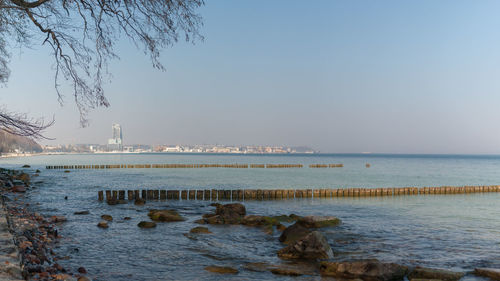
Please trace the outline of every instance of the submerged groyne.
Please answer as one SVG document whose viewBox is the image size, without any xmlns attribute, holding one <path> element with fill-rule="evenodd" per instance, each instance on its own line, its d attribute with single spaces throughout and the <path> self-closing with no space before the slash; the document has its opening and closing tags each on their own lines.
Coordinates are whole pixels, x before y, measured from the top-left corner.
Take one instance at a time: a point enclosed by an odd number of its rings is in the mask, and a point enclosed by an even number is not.
<svg viewBox="0 0 500 281">
<path fill-rule="evenodd" d="M 289 168 L 302 168 L 306 167 L 302 164 L 237 164 L 234 163 L 230 164 L 102 164 L 80 165 L 54 165 L 46 166 L 46 169 L 62 169 L 66 170 L 81 169 L 136 169 L 159 168 L 163 169 L 182 168 L 282 168 L 280 169 Z M 340 168 L 344 167 L 343 164 L 311 164 L 307 167 L 312 168 Z"/>
<path fill-rule="evenodd" d="M 284 200 L 306 198 L 312 198 L 361 197 L 397 196 L 436 195 L 464 194 L 494 192 L 500 192 L 500 185 L 489 185 L 487 186 L 452 186 L 430 187 L 406 187 L 384 188 L 351 188 L 329 189 L 251 189 L 229 190 L 212 189 L 184 190 L 136 189 L 138 190 L 104 190 L 98 191 L 98 201 L 119 202 L 121 201 L 141 199 L 148 200 L 204 200 L 219 201 L 228 200 L 237 201 L 260 200 Z"/>
</svg>

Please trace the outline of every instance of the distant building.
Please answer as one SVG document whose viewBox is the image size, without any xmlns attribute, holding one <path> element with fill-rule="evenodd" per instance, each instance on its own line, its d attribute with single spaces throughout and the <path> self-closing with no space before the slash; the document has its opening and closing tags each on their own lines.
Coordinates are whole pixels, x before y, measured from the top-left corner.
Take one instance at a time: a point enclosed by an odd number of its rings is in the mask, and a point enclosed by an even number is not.
<svg viewBox="0 0 500 281">
<path fill-rule="evenodd" d="M 123 149 L 122 129 L 120 124 L 113 124 L 112 127 L 112 138 L 108 140 L 108 149 L 114 151 L 122 151 Z"/>
</svg>

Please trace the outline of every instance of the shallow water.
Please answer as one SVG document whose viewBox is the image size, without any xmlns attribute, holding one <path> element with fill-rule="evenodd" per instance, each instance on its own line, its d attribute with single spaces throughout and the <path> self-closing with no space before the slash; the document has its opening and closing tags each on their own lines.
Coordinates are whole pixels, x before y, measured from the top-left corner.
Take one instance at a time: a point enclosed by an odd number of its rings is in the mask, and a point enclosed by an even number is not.
<svg viewBox="0 0 500 281">
<path fill-rule="evenodd" d="M 205 272 L 203 268 L 209 265 L 233 266 L 241 271 L 236 277 L 241 280 L 284 279 L 297 279 L 245 270 L 244 265 L 249 262 L 281 263 L 275 252 L 282 247 L 278 240 L 279 233 L 265 234 L 261 229 L 242 226 L 208 226 L 213 235 L 192 235 L 193 240 L 183 235 L 197 225 L 192 222 L 211 210 L 208 201 L 180 201 L 148 202 L 144 207 L 131 204 L 111 206 L 97 201 L 97 191 L 105 188 L 126 189 L 157 188 L 173 189 L 208 188 L 306 188 L 466 185 L 500 184 L 500 156 L 404 156 L 382 155 L 336 155 L 316 156 L 274 155 L 270 156 L 226 155 L 127 154 L 123 155 L 61 155 L 6 159 L 0 160 L 4 167 L 19 167 L 23 164 L 33 165 L 30 170 L 41 169 L 42 173 L 34 181 L 37 188 L 29 193 L 28 200 L 41 203 L 34 208 L 43 213 L 68 216 L 68 222 L 63 225 L 62 234 L 64 238 L 56 252 L 62 256 L 68 255 L 72 258 L 60 263 L 75 269 L 82 265 L 89 271 L 89 275 L 97 280 L 232 280 L 236 276 L 223 276 Z M 245 202 L 249 214 L 275 215 L 295 213 L 301 215 L 334 215 L 342 219 L 342 225 L 322 230 L 332 247 L 336 260 L 371 258 L 411 265 L 419 265 L 465 271 L 478 267 L 500 267 L 500 221 L 498 217 L 500 193 L 483 194 L 408 196 L 372 198 L 346 198 Z M 141 169 L 75 170 L 65 174 L 62 170 L 44 170 L 45 165 L 84 164 L 115 164 L 120 163 L 300 163 L 306 166 L 313 163 L 343 163 L 345 168 L 319 169 Z M 161 223 L 154 229 L 138 229 L 137 222 L 148 219 L 147 209 L 163 207 L 175 209 L 188 220 L 183 222 Z M 109 214 L 115 217 L 108 230 L 95 227 L 102 214 Z M 77 216 L 72 212 L 89 210 L 91 215 Z M 320 277 L 305 276 L 298 279 L 312 280 Z M 366 169 L 364 163 L 372 163 L 372 168 Z M 128 222 L 123 220 L 125 216 L 132 217 Z"/>
</svg>

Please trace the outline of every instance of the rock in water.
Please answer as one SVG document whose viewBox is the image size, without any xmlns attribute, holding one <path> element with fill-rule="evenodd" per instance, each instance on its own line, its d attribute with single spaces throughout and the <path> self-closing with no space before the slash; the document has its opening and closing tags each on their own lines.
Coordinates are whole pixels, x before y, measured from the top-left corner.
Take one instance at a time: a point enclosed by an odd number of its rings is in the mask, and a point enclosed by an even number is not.
<svg viewBox="0 0 500 281">
<path fill-rule="evenodd" d="M 246 211 L 245 206 L 239 203 L 231 203 L 233 204 L 229 204 L 221 205 L 217 206 L 215 214 L 219 216 L 222 220 L 224 224 L 238 224 L 246 214 Z"/>
<path fill-rule="evenodd" d="M 283 243 L 288 244 L 293 243 L 299 239 L 300 239 L 311 233 L 311 231 L 300 224 L 296 223 L 295 223 L 284 230 L 279 238 L 279 241 Z"/>
<path fill-rule="evenodd" d="M 156 227 L 156 223 L 152 222 L 144 221 L 142 221 L 138 223 L 138 227 L 143 228 L 152 228 Z"/>
<path fill-rule="evenodd" d="M 212 233 L 208 228 L 204 227 L 195 227 L 190 230 L 190 233 L 203 233 L 208 234 Z"/>
<path fill-rule="evenodd" d="M 286 247 L 278 251 L 278 257 L 285 259 L 327 259 L 333 257 L 333 253 L 325 237 L 319 232 L 314 231 L 309 234 Z"/>
<path fill-rule="evenodd" d="M 340 225 L 341 221 L 339 218 L 332 216 L 306 216 L 298 219 L 297 222 L 298 223 L 307 228 L 315 228 L 328 227 Z"/>
<path fill-rule="evenodd" d="M 374 281 L 383 281 L 402 280 L 409 269 L 404 266 L 393 263 L 382 263 L 377 260 L 363 260 L 365 261 L 343 262 L 321 262 L 320 271 L 322 276 L 328 276 L 345 279 L 358 279 Z"/>
<path fill-rule="evenodd" d="M 238 270 L 231 267 L 215 266 L 208 266 L 204 268 L 207 271 L 215 273 L 228 274 L 237 274 L 238 272 Z"/>
<path fill-rule="evenodd" d="M 152 220 L 158 222 L 167 222 L 184 221 L 185 219 L 178 214 L 175 210 L 150 210 L 148 214 L 148 215 L 151 219 Z"/>
<path fill-rule="evenodd" d="M 80 211 L 74 212 L 74 215 L 87 215 L 91 213 L 87 210 L 85 211 Z"/>
<path fill-rule="evenodd" d="M 106 201 L 108 205 L 117 205 L 119 203 L 117 199 L 111 198 Z"/>
<path fill-rule="evenodd" d="M 288 268 L 273 268 L 272 270 L 271 268 L 271 273 L 278 275 L 299 276 L 303 275 L 302 273 L 297 270 Z"/>
<path fill-rule="evenodd" d="M 31 166 L 26 164 L 21 167 L 23 168 L 31 168 Z"/>
<path fill-rule="evenodd" d="M 144 199 L 138 198 L 136 200 L 135 198 L 134 205 L 144 205 L 146 202 Z"/>
<path fill-rule="evenodd" d="M 26 188 L 24 186 L 20 186 L 19 185 L 12 187 L 11 191 L 14 192 L 18 193 L 22 193 L 26 192 Z"/>
<path fill-rule="evenodd" d="M 492 268 L 477 268 L 474 270 L 474 274 L 477 276 L 485 277 L 489 278 L 493 280 L 500 280 L 500 269 Z"/>
<path fill-rule="evenodd" d="M 60 223 L 65 222 L 68 220 L 63 216 L 53 216 L 49 219 L 54 223 Z"/>
<path fill-rule="evenodd" d="M 431 268 L 415 267 L 408 276 L 409 279 L 439 279 L 445 281 L 455 281 L 461 279 L 465 274 L 460 272 L 456 272 L 442 269 L 433 269 Z"/>
<path fill-rule="evenodd" d="M 113 221 L 113 219 L 111 215 L 110 215 L 105 214 L 101 216 L 101 218 L 107 221 Z"/>
<path fill-rule="evenodd" d="M 100 228 L 107 228 L 109 227 L 107 222 L 106 221 L 102 221 L 100 222 L 96 225 Z"/>
</svg>

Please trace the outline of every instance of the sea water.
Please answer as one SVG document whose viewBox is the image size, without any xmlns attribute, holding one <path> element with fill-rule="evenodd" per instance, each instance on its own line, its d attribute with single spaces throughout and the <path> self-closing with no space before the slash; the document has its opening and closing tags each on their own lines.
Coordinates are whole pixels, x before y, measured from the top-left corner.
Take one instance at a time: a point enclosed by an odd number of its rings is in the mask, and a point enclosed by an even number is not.
<svg viewBox="0 0 500 281">
<path fill-rule="evenodd" d="M 40 177 L 33 179 L 35 188 L 26 195 L 36 211 L 49 215 L 65 215 L 68 219 L 61 231 L 63 238 L 55 252 L 60 256 L 70 256 L 69 260 L 58 261 L 64 266 L 75 269 L 83 265 L 94 280 L 217 280 L 237 278 L 241 280 L 291 279 L 266 272 L 247 271 L 244 265 L 250 262 L 283 263 L 275 253 L 284 246 L 278 241 L 279 233 L 267 234 L 260 229 L 242 226 L 207 226 L 214 234 L 206 235 L 185 236 L 203 214 L 213 211 L 209 201 L 150 201 L 144 206 L 129 204 L 110 206 L 97 200 L 97 191 L 107 189 L 287 189 L 367 187 L 416 187 L 450 185 L 500 185 L 500 156 L 420 155 L 376 155 L 370 154 L 292 155 L 162 154 L 84 154 L 80 155 L 54 155 L 1 159 L 1 167 L 18 168 L 25 164 L 31 165 L 30 170 L 41 169 Z M 476 267 L 500 267 L 500 193 L 480 193 L 473 194 L 404 196 L 390 197 L 309 199 L 244 202 L 248 214 L 269 215 L 293 214 L 304 215 L 331 215 L 339 217 L 343 223 L 337 227 L 322 229 L 334 252 L 334 261 L 372 258 L 412 266 L 416 265 L 470 272 Z M 303 164 L 305 168 L 269 169 L 202 168 L 196 169 L 137 169 L 71 170 L 70 174 L 61 170 L 46 170 L 45 165 L 138 164 Z M 168 208 L 177 210 L 187 220 L 183 222 L 161 223 L 154 229 L 141 229 L 136 226 L 139 221 L 148 220 L 147 213 L 151 208 Z M 231 266 L 241 271 L 235 277 L 208 273 L 203 268 L 210 265 Z M 102 214 L 112 215 L 114 219 L 107 230 L 96 227 Z M 342 168 L 311 169 L 308 164 L 329 164 L 344 163 Z M 90 210 L 90 215 L 72 215 L 75 211 Z M 314 280 L 320 277 L 305 276 L 298 279 Z"/>
</svg>

